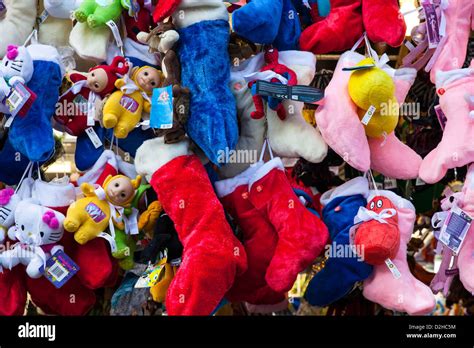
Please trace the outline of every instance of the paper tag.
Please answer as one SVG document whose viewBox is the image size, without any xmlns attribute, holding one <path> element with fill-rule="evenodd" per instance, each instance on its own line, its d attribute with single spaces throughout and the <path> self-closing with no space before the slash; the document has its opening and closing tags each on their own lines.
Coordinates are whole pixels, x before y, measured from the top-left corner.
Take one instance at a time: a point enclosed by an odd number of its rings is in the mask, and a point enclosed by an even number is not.
<svg viewBox="0 0 474 348">
<path fill-rule="evenodd" d="M 372 105 L 371 105 L 361 120 L 361 123 L 364 125 L 368 125 L 368 124 L 373 116 L 376 110 L 376 108 Z"/>
<path fill-rule="evenodd" d="M 447 120 L 446 116 L 442 110 L 440 105 L 436 105 L 434 108 L 434 110 L 436 114 L 440 125 L 442 130 L 444 131 Z"/>
<path fill-rule="evenodd" d="M 14 117 L 18 114 L 32 96 L 31 94 L 25 87 L 22 83 L 16 82 L 12 87 L 11 92 L 6 101 L 6 105 L 9 109 L 10 114 Z"/>
<path fill-rule="evenodd" d="M 391 259 L 387 259 L 386 258 L 385 263 L 395 279 L 399 279 L 401 277 L 401 273 L 400 272 L 396 266 L 392 261 Z"/>
<path fill-rule="evenodd" d="M 87 104 L 87 126 L 94 126 L 95 124 L 95 119 L 96 109 L 95 104 L 96 98 L 96 94 L 91 92 L 89 95 L 89 98 Z"/>
<path fill-rule="evenodd" d="M 58 250 L 55 254 L 50 257 L 46 262 L 46 267 L 41 266 L 40 271 L 55 287 L 59 289 L 77 273 L 80 269 L 78 265 L 62 250 Z"/>
<path fill-rule="evenodd" d="M 100 139 L 96 133 L 93 127 L 90 127 L 85 130 L 85 131 L 91 141 L 96 149 L 97 149 L 103 145 L 102 141 Z"/>
<path fill-rule="evenodd" d="M 113 35 L 118 47 L 120 48 L 123 47 L 123 43 L 118 26 L 117 25 L 113 20 L 111 20 L 106 23 L 112 31 Z"/>
<path fill-rule="evenodd" d="M 418 177 L 416 180 L 416 186 L 423 186 L 427 184 L 422 180 L 422 179 Z"/>
<path fill-rule="evenodd" d="M 163 277 L 165 273 L 165 268 L 166 258 L 164 263 L 162 259 L 155 265 L 149 265 L 145 271 L 138 280 L 135 285 L 135 288 L 149 288 L 155 286 Z"/>
<path fill-rule="evenodd" d="M 375 67 L 375 64 L 368 64 L 364 65 L 359 65 L 351 67 L 346 67 L 341 70 L 345 71 L 353 71 L 369 69 Z"/>
<path fill-rule="evenodd" d="M 102 232 L 97 236 L 104 239 L 109 243 L 111 249 L 111 253 L 115 253 L 117 250 L 117 246 L 115 240 L 111 235 L 104 232 Z"/>
<path fill-rule="evenodd" d="M 383 183 L 384 189 L 396 189 L 397 187 L 397 180 L 393 178 L 385 177 L 384 180 L 384 185 Z"/>
<path fill-rule="evenodd" d="M 297 101 L 307 103 L 314 103 L 319 101 L 324 98 L 324 92 L 319 89 L 309 86 L 289 86 L 284 84 L 267 82 L 258 80 L 252 87 L 252 94 L 256 95 L 267 96 L 279 99 L 284 99 Z"/>
<path fill-rule="evenodd" d="M 456 254 L 457 254 L 461 247 L 472 222 L 472 218 L 460 208 L 455 204 L 451 209 L 448 216 L 445 221 L 441 229 L 439 237 L 439 241 L 445 245 L 449 248 Z"/>
<path fill-rule="evenodd" d="M 429 48 L 436 48 L 440 41 L 438 15 L 437 17 L 435 6 L 428 0 L 423 0 L 422 4 L 421 4 L 423 8 L 425 13 L 427 33 L 428 35 Z"/>
<path fill-rule="evenodd" d="M 4 125 L 4 128 L 10 128 L 15 118 L 16 117 L 9 117 L 6 121 Z"/>
<path fill-rule="evenodd" d="M 173 126 L 173 102 L 172 85 L 161 88 L 155 88 L 153 91 L 152 100 L 152 104 L 150 116 L 150 127 L 157 129 L 171 129 Z"/>
</svg>

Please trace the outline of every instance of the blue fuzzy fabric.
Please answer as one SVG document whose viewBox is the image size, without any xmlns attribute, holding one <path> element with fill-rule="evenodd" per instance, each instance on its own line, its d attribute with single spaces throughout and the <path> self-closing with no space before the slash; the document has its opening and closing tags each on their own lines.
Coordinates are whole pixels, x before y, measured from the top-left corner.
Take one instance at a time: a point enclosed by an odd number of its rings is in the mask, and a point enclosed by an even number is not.
<svg viewBox="0 0 474 348">
<path fill-rule="evenodd" d="M 57 102 L 59 98 L 59 91 L 62 81 L 62 75 L 59 65 L 50 61 L 35 60 L 34 63 L 34 72 L 32 78 L 27 86 L 38 96 L 25 117 L 16 117 L 12 124 L 9 136 L 12 146 L 18 151 L 32 161 L 37 162 L 45 161 L 50 158 L 54 151 L 54 140 L 51 119 L 55 112 Z"/>
<path fill-rule="evenodd" d="M 280 26 L 280 21 L 283 11 L 283 0 L 254 0 L 233 12 L 232 16 L 233 30 L 239 35 L 255 43 L 264 44 L 272 44 L 277 36 Z"/>
<path fill-rule="evenodd" d="M 151 128 L 147 130 L 143 130 L 139 127 L 133 130 L 125 139 L 119 139 L 118 143 L 120 148 L 126 153 L 130 154 L 131 157 L 135 157 L 136 152 L 139 147 L 147 140 L 154 138 L 154 133 Z M 112 133 L 107 133 L 108 139 Z"/>
<path fill-rule="evenodd" d="M 299 17 L 296 9 L 291 0 L 283 0 L 283 9 L 281 19 L 277 36 L 273 42 L 273 46 L 277 48 L 279 51 L 290 50 L 299 50 L 299 41 L 301 34 L 301 26 Z"/>
<path fill-rule="evenodd" d="M 16 150 L 12 146 L 9 140 L 7 139 L 2 150 L 0 152 L 0 181 L 8 185 L 14 185 L 18 184 L 25 170 L 29 163 L 29 160 L 24 156 L 19 156 Z"/>
<path fill-rule="evenodd" d="M 218 160 L 220 151 L 230 150 L 234 149 L 238 140 L 238 126 L 235 100 L 229 88 L 230 78 L 230 59 L 228 54 L 229 34 L 229 25 L 227 21 L 220 20 L 202 21 L 185 28 L 179 31 L 180 37 L 178 51 L 182 67 L 182 85 L 189 88 L 191 92 L 190 111 L 189 117 L 186 127 L 187 132 L 191 139 L 202 149 L 211 162 L 219 166 Z"/>
<path fill-rule="evenodd" d="M 75 163 L 77 168 L 81 171 L 85 171 L 91 168 L 95 163 L 101 155 L 105 149 L 103 145 L 97 148 L 97 150 L 86 133 L 84 133 L 77 137 L 75 155 Z M 110 133 L 110 138 L 113 133 L 112 129 L 108 130 L 104 128 L 100 127 L 100 124 L 93 127 L 98 137 L 104 145 L 104 143 L 107 133 Z"/>
<path fill-rule="evenodd" d="M 308 285 L 304 297 L 311 305 L 323 307 L 328 305 L 340 299 L 349 293 L 356 282 L 361 281 L 369 277 L 373 270 L 372 266 L 360 260 L 354 251 L 352 254 L 344 253 L 344 257 L 332 255 L 327 260 L 324 268 L 314 276 Z M 331 236 L 332 241 L 331 248 L 334 248 L 334 242 L 337 248 L 332 252 L 336 254 L 338 246 L 345 250 L 349 250 L 346 246 L 350 245 L 349 231 L 353 224 L 353 220 L 358 211 L 359 207 L 367 205 L 366 199 L 361 195 L 353 195 L 355 196 L 338 197 L 329 202 L 323 209 L 323 220 L 328 228 Z M 336 212 L 335 207 L 340 207 Z"/>
</svg>

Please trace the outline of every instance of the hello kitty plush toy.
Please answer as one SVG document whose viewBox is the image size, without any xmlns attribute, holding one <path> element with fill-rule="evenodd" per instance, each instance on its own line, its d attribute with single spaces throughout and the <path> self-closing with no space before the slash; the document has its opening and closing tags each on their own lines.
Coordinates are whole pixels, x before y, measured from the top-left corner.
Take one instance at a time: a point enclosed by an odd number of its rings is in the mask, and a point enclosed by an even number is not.
<svg viewBox="0 0 474 348">
<path fill-rule="evenodd" d="M 26 200 L 19 202 L 15 210 L 15 225 L 8 230 L 8 237 L 13 241 L 19 241 L 8 250 L 0 254 L 0 263 L 5 268 L 11 269 L 19 264 L 25 265 L 27 274 L 32 278 L 39 278 L 42 274 L 40 271 L 41 266 L 45 266 L 47 259 L 58 251 L 63 250 L 62 246 L 58 244 L 62 237 L 64 232 L 63 227 L 64 215 L 56 211 L 49 209 L 38 204 L 32 200 Z"/>
<path fill-rule="evenodd" d="M 20 201 L 20 197 L 15 194 L 14 190 L 10 188 L 5 188 L 7 189 L 0 190 L 0 241 L 4 240 L 8 230 L 14 223 L 14 212 L 17 206 Z"/>
<path fill-rule="evenodd" d="M 19 82 L 25 85 L 32 79 L 34 69 L 32 57 L 24 46 L 9 45 L 7 48 L 7 52 L 0 64 L 0 112 L 4 113 L 8 113 L 5 105 L 6 99 L 9 95 L 12 87 L 15 83 Z"/>
</svg>

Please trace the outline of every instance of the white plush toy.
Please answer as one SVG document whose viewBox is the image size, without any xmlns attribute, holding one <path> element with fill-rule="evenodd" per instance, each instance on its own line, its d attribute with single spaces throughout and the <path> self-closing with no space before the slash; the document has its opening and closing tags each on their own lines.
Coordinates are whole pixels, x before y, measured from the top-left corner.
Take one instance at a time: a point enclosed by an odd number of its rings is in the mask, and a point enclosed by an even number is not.
<svg viewBox="0 0 474 348">
<path fill-rule="evenodd" d="M 50 16 L 63 19 L 68 19 L 71 17 L 71 13 L 77 9 L 81 4 L 83 0 L 44 0 L 44 6 Z"/>
<path fill-rule="evenodd" d="M 62 237 L 64 232 L 63 227 L 64 215 L 56 211 L 49 209 L 38 204 L 33 200 L 26 200 L 19 202 L 15 210 L 15 225 L 8 230 L 8 237 L 13 241 L 19 242 L 8 250 L 0 254 L 0 259 L 1 265 L 5 268 L 11 269 L 19 264 L 25 265 L 27 274 L 32 278 L 37 278 L 41 277 L 40 268 L 45 265 L 47 259 L 59 250 L 63 250 L 62 246 L 58 244 Z"/>
<path fill-rule="evenodd" d="M 33 75 L 34 69 L 33 60 L 29 52 L 24 46 L 8 45 L 6 55 L 2 60 L 0 64 L 0 72 L 4 78 L 8 83 L 11 87 L 16 81 L 26 84 L 30 81 Z"/>
</svg>

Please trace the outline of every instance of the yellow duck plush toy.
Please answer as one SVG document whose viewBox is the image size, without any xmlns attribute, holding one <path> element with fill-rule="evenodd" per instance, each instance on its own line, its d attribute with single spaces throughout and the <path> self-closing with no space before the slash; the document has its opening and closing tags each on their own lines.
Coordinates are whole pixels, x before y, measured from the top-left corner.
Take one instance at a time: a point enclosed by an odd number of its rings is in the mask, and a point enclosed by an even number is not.
<svg viewBox="0 0 474 348">
<path fill-rule="evenodd" d="M 109 204 L 105 199 L 105 197 L 98 197 L 94 187 L 87 183 L 81 184 L 81 189 L 85 197 L 78 200 L 69 207 L 63 224 L 66 231 L 75 233 L 74 238 L 79 244 L 84 244 L 95 238 L 109 226 L 110 214 L 110 209 Z"/>
<path fill-rule="evenodd" d="M 360 67 L 370 65 L 374 66 L 353 71 L 349 80 L 348 88 L 351 99 L 358 106 L 358 117 L 362 120 L 371 106 L 375 107 L 375 111 L 366 124 L 364 124 L 366 135 L 370 137 L 380 137 L 393 131 L 397 127 L 399 116 L 399 107 L 395 95 L 395 85 L 390 75 L 383 70 L 375 66 L 375 61 L 371 58 L 365 58 L 355 66 Z"/>
<path fill-rule="evenodd" d="M 161 71 L 149 66 L 145 66 L 140 68 L 135 68 L 132 70 L 131 81 L 127 81 L 127 78 L 117 80 L 115 85 L 119 90 L 113 93 L 104 105 L 103 114 L 103 126 L 108 129 L 114 128 L 114 135 L 120 139 L 126 138 L 129 134 L 141 120 L 143 111 L 149 113 L 151 110 L 151 104 L 150 99 L 152 95 L 153 89 L 161 86 L 163 79 L 163 75 Z"/>
</svg>

